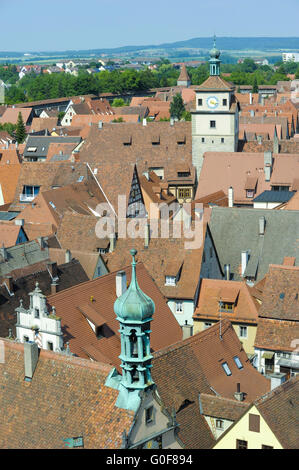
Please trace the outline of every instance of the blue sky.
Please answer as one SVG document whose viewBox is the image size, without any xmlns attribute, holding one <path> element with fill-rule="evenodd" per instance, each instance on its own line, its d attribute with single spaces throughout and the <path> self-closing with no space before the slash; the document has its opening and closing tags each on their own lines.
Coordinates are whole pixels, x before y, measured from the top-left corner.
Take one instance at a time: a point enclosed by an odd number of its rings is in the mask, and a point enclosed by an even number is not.
<svg viewBox="0 0 299 470">
<path fill-rule="evenodd" d="M 156 44 L 199 37 L 211 36 L 215 33 L 219 36 L 299 36 L 298 27 L 299 0 L 250 0 L 250 2 L 242 0 L 92 0 L 52 0 L 48 2 L 41 0 L 0 0 L 0 51 L 26 51 L 106 48 L 130 45 Z"/>
</svg>

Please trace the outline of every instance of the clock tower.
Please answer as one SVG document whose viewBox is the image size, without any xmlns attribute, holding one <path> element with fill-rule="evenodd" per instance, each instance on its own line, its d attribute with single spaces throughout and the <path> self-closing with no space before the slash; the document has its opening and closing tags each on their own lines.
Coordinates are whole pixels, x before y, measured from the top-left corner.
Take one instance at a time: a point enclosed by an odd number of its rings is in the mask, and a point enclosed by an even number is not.
<svg viewBox="0 0 299 470">
<path fill-rule="evenodd" d="M 196 95 L 196 107 L 191 111 L 192 115 L 192 161 L 197 171 L 197 179 L 199 177 L 203 162 L 204 153 L 210 151 L 215 152 L 233 152 L 237 151 L 238 144 L 239 124 L 239 105 L 234 94 L 235 88 L 233 84 L 227 82 L 220 77 L 220 52 L 216 47 L 216 38 L 214 38 L 214 46 L 210 53 L 210 75 L 208 79 L 195 89 Z"/>
</svg>

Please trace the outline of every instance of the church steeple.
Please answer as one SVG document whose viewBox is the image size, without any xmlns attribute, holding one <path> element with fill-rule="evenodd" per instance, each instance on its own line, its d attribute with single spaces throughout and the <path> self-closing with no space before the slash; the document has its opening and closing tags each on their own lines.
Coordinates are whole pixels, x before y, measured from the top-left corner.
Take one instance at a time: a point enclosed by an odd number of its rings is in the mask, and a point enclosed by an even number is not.
<svg viewBox="0 0 299 470">
<path fill-rule="evenodd" d="M 135 258 L 137 251 L 133 248 L 130 252 L 133 258 L 132 265 L 132 276 L 130 285 L 127 291 L 115 301 L 114 308 L 117 318 L 120 324 L 121 350 L 121 355 L 119 356 L 121 360 L 122 375 L 119 387 L 119 394 L 117 402 L 117 406 L 127 409 L 136 409 L 140 401 L 139 392 L 149 388 L 154 385 L 151 375 L 151 364 L 152 356 L 150 350 L 150 323 L 155 310 L 154 302 L 141 290 L 138 284 L 136 274 L 136 263 Z"/>
<path fill-rule="evenodd" d="M 213 47 L 210 52 L 210 61 L 209 59 L 210 65 L 210 76 L 220 76 L 220 67 L 221 61 L 219 58 L 221 54 L 219 50 L 217 49 L 216 44 L 216 37 L 214 34 L 214 43 Z"/>
</svg>

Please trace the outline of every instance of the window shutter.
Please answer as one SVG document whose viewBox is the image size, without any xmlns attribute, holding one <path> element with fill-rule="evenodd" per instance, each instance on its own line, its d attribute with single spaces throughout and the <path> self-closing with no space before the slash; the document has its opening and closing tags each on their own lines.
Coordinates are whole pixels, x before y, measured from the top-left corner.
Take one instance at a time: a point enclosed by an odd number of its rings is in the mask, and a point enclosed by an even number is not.
<svg viewBox="0 0 299 470">
<path fill-rule="evenodd" d="M 260 416 L 252 414 L 249 414 L 249 431 L 256 432 L 260 433 Z"/>
</svg>

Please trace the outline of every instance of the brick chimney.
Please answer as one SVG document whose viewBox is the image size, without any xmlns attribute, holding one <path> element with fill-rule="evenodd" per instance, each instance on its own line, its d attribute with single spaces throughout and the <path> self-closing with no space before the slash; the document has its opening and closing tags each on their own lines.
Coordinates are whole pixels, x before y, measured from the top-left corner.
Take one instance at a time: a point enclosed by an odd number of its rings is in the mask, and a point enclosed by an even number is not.
<svg viewBox="0 0 299 470">
<path fill-rule="evenodd" d="M 237 390 L 234 394 L 235 399 L 239 401 L 243 401 L 244 399 L 244 393 L 240 391 L 240 383 L 237 383 Z"/>
</svg>

